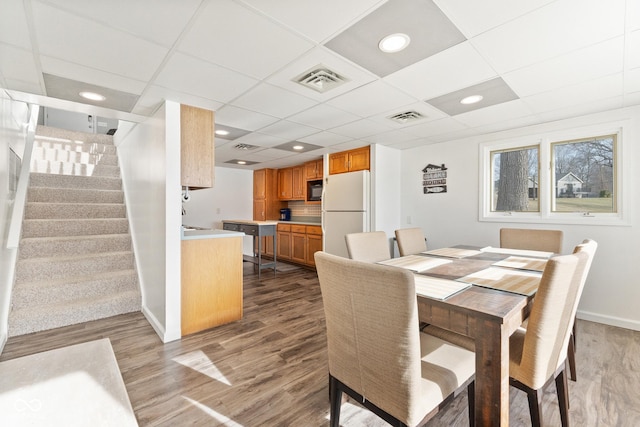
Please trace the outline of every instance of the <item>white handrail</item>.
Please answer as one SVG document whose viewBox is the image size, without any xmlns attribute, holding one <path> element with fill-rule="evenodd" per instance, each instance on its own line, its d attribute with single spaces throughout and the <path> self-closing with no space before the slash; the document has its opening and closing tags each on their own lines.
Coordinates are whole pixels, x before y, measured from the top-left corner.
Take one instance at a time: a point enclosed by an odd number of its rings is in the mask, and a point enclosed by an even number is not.
<svg viewBox="0 0 640 427">
<path fill-rule="evenodd" d="M 17 248 L 19 244 L 21 234 L 22 222 L 25 208 L 30 175 L 31 161 L 39 111 L 38 105 L 29 104 L 29 121 L 23 125 L 27 128 L 25 140 L 25 146 L 19 178 L 13 205 L 7 238 L 7 249 Z"/>
</svg>

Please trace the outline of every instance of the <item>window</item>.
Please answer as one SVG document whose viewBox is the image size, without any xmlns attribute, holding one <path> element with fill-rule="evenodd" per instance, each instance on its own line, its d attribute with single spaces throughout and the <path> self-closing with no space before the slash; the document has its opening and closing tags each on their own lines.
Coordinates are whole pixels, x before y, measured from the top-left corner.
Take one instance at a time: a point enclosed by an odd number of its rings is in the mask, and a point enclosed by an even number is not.
<svg viewBox="0 0 640 427">
<path fill-rule="evenodd" d="M 622 153 L 622 125 L 618 124 L 610 127 L 596 126 L 576 131 L 559 132 L 507 141 L 481 143 L 480 148 L 480 167 L 481 197 L 478 216 L 483 221 L 618 225 L 626 224 L 624 216 L 622 185 L 623 158 Z"/>
</svg>

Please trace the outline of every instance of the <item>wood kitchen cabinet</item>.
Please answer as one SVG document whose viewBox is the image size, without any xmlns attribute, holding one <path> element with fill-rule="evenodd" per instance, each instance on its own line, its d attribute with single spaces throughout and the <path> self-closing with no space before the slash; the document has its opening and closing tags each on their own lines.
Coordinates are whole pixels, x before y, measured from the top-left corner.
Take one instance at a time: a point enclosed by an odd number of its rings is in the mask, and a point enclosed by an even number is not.
<svg viewBox="0 0 640 427">
<path fill-rule="evenodd" d="M 292 251 L 291 240 L 291 225 L 279 223 L 277 226 L 277 259 L 282 260 L 291 260 Z"/>
<path fill-rule="evenodd" d="M 299 165 L 301 166 L 292 167 L 292 200 L 305 200 L 306 182 L 304 175 L 305 170 L 303 165 Z"/>
<path fill-rule="evenodd" d="M 215 151 L 214 140 L 214 112 L 212 111 L 182 104 L 180 108 L 181 159 L 181 186 L 193 189 L 210 188 L 214 186 L 214 155 Z"/>
<path fill-rule="evenodd" d="M 280 169 L 278 171 L 278 196 L 280 200 L 304 200 L 305 196 L 305 189 L 306 181 L 304 178 L 304 166 L 301 165 L 293 167 Z"/>
<path fill-rule="evenodd" d="M 370 169 L 370 146 L 366 146 L 360 148 L 337 153 L 333 153 L 329 155 L 329 174 L 336 174 Z"/>
<path fill-rule="evenodd" d="M 306 232 L 306 225 L 291 225 L 291 243 L 292 247 L 291 254 L 291 260 L 302 264 L 306 264 L 306 241 L 307 237 Z"/>
<path fill-rule="evenodd" d="M 305 172 L 305 180 L 317 180 L 323 178 L 323 158 L 317 160 L 311 161 L 304 164 Z"/>
<path fill-rule="evenodd" d="M 279 200 L 278 195 L 278 171 L 275 169 L 263 169 L 259 170 L 255 170 L 253 176 L 253 220 L 257 221 L 274 220 L 279 219 L 280 209 L 285 207 L 285 203 Z"/>
<path fill-rule="evenodd" d="M 307 226 L 306 229 L 307 242 L 306 243 L 306 263 L 307 265 L 315 267 L 315 261 L 314 256 L 315 252 L 323 250 L 322 233 L 322 228 L 319 226 Z"/>
<path fill-rule="evenodd" d="M 183 336 L 236 320 L 242 319 L 243 310 L 242 236 L 232 237 L 182 240 L 181 245 L 181 332 Z"/>
</svg>

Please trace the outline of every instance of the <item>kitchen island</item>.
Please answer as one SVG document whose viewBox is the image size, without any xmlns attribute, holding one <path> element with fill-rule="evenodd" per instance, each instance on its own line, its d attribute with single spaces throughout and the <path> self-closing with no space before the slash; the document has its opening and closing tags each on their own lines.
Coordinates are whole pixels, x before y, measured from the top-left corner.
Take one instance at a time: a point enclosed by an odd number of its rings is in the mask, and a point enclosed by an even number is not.
<svg viewBox="0 0 640 427">
<path fill-rule="evenodd" d="M 277 264 L 276 248 L 277 244 L 276 228 L 278 221 L 264 221 L 242 220 L 223 220 L 223 230 L 241 232 L 247 235 L 253 236 L 253 242 L 254 254 L 251 256 L 244 255 L 242 260 L 255 264 L 258 269 L 258 277 L 260 280 L 261 274 L 261 270 L 265 268 L 272 268 L 275 276 Z M 264 236 L 273 236 L 273 256 L 272 260 L 263 260 L 263 251 L 262 244 Z"/>
<path fill-rule="evenodd" d="M 244 233 L 236 231 L 215 230 L 192 227 L 183 227 L 181 231 L 181 332 L 183 336 L 237 320 L 242 319 L 243 297 L 242 250 L 242 240 Z"/>
</svg>

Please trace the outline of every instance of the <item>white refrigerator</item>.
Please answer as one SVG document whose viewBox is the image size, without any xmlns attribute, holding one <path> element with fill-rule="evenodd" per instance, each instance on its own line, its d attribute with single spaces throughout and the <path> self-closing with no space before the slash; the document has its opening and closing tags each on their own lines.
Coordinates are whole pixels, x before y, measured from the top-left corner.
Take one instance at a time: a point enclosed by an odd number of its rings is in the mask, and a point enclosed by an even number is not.
<svg viewBox="0 0 640 427">
<path fill-rule="evenodd" d="M 326 176 L 323 187 L 322 206 L 323 247 L 325 252 L 344 257 L 348 257 L 345 235 L 351 233 L 370 231 L 370 172 L 367 170 Z"/>
</svg>

